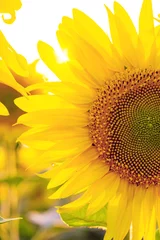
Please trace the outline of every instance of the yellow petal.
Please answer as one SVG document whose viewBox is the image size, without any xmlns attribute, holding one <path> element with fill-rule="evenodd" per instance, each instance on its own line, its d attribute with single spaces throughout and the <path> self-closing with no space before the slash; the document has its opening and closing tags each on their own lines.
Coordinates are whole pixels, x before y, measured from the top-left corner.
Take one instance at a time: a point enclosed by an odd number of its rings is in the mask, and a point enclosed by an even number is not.
<svg viewBox="0 0 160 240">
<path fill-rule="evenodd" d="M 25 63 L 26 61 L 23 56 L 20 55 L 16 53 L 14 49 L 12 47 L 8 42 L 2 32 L 0 30 L 0 46 L 4 46 L 0 48 L 0 56 L 3 60 L 7 66 L 9 68 L 18 75 L 25 77 L 26 77 L 28 76 L 28 72 L 26 68 L 27 68 L 27 64 L 24 65 L 24 61 Z M 23 65 L 22 63 L 23 61 Z"/>
<path fill-rule="evenodd" d="M 106 5 L 105 7 L 107 11 L 109 23 L 110 28 L 110 32 L 112 39 L 113 44 L 112 47 L 112 51 L 115 56 L 114 61 L 115 67 L 118 71 L 122 71 L 124 70 L 124 66 L 126 66 L 130 65 L 128 61 L 124 58 L 122 49 L 121 48 L 119 36 L 117 27 L 116 23 L 116 19 L 114 15 Z M 115 69 L 114 71 L 116 71 Z"/>
<path fill-rule="evenodd" d="M 81 142 L 78 147 L 74 148 L 74 146 L 71 147 L 71 149 L 61 150 L 52 149 L 52 148 L 42 154 L 41 155 L 37 162 L 38 163 L 40 161 L 48 161 L 49 163 L 56 164 L 56 163 L 60 164 L 64 162 L 68 159 L 69 159 L 73 158 L 77 156 L 83 152 L 88 148 L 91 147 L 87 145 L 86 147 L 85 143 L 86 144 L 85 142 Z"/>
<path fill-rule="evenodd" d="M 85 14 L 79 10 L 75 9 L 73 11 L 73 20 L 64 17 L 59 29 L 60 30 L 57 34 L 60 43 L 62 48 L 66 49 L 71 48 L 74 52 L 74 50 L 68 43 L 73 41 L 78 48 L 81 48 L 81 44 L 82 43 L 78 42 L 82 40 L 90 44 L 93 49 L 96 49 L 97 53 L 102 56 L 102 57 L 105 61 L 108 67 L 108 69 L 113 70 L 121 69 L 121 61 L 118 61 L 119 57 L 114 49 L 111 42 L 109 38 L 103 30 L 91 19 Z M 60 36 L 59 32 L 65 36 L 62 37 Z M 70 40 L 66 38 L 68 38 L 69 36 Z"/>
<path fill-rule="evenodd" d="M 131 65 L 132 66 L 137 67 L 137 58 L 136 49 L 134 45 L 135 44 L 132 40 L 132 37 L 128 31 L 126 24 L 124 25 L 120 18 L 117 16 L 115 16 L 116 20 L 116 24 L 118 31 L 120 43 L 120 46 L 122 50 L 123 54 L 128 61 Z"/>
<path fill-rule="evenodd" d="M 76 32 L 72 32 L 72 37 L 70 36 L 66 33 L 62 31 L 57 31 L 57 36 L 58 40 L 62 47 L 64 46 L 64 49 L 68 49 L 68 53 L 70 58 L 76 60 L 80 63 L 82 67 L 88 71 L 90 75 L 98 80 L 103 83 L 108 75 L 108 70 L 106 67 L 106 62 L 108 67 L 109 68 L 115 68 L 115 66 L 111 60 L 110 62 L 110 57 L 106 55 L 107 60 L 97 51 L 96 46 L 94 47 L 83 39 L 79 37 L 78 36 Z M 98 62 L 99 64 L 96 63 Z"/>
<path fill-rule="evenodd" d="M 143 213 L 144 214 L 145 214 L 142 203 L 145 195 L 145 189 L 141 188 L 143 187 L 140 187 L 136 188 L 133 201 L 132 216 L 132 234 L 133 240 L 141 240 L 144 235 Z"/>
<path fill-rule="evenodd" d="M 68 139 L 66 145 L 66 140 L 64 139 L 65 140 L 60 140 L 56 142 L 52 148 L 53 149 L 57 151 L 60 151 L 62 148 L 65 152 L 65 150 L 69 150 L 73 148 L 77 149 L 75 148 L 81 148 L 82 145 L 82 149 L 83 151 L 83 146 L 86 146 L 86 149 L 90 147 L 92 144 L 91 140 L 89 136 L 84 136 L 80 138 L 78 137 L 76 137 L 72 139 Z"/>
<path fill-rule="evenodd" d="M 112 39 L 112 41 L 114 45 L 118 50 L 122 55 L 122 51 L 120 45 L 120 41 L 118 32 L 116 24 L 116 20 L 114 15 L 106 5 L 105 6 L 105 7 L 107 11 L 109 23 L 110 28 L 110 32 Z"/>
<path fill-rule="evenodd" d="M 92 197 L 91 195 L 87 194 L 86 195 L 86 191 L 81 197 L 72 202 L 69 202 L 69 203 L 62 206 L 61 209 L 61 210 L 65 209 L 63 210 L 72 209 L 77 209 L 89 203 Z"/>
<path fill-rule="evenodd" d="M 96 152 L 91 148 L 88 149 L 77 157 L 71 160 L 66 161 L 65 163 L 59 166 L 55 167 L 49 172 L 44 175 L 50 178 L 52 178 L 51 179 L 48 185 L 48 188 L 53 188 L 62 184 L 66 181 L 71 177 L 73 176 L 76 171 L 79 171 L 86 165 L 90 162 L 94 160 L 97 156 Z"/>
<path fill-rule="evenodd" d="M 69 109 L 63 109 L 63 111 L 60 109 L 53 109 L 55 110 L 50 109 L 48 110 L 43 110 L 24 114 L 19 117 L 17 121 L 18 124 L 24 124 L 28 126 L 36 126 L 40 127 L 45 126 L 53 126 L 56 130 L 56 128 L 69 127 L 73 127 L 75 123 L 75 127 L 82 127 L 87 125 L 88 123 L 88 118 L 87 114 L 83 113 L 80 111 L 76 109 L 73 109 L 72 111 Z M 43 119 L 42 117 L 43 115 Z"/>
<path fill-rule="evenodd" d="M 105 235 L 104 240 L 111 240 L 113 237 L 115 232 L 116 220 L 117 213 L 119 204 L 119 197 L 115 196 L 116 197 L 111 200 L 113 201 L 110 201 L 107 207 L 107 214 L 106 218 L 107 226 L 107 230 Z"/>
<path fill-rule="evenodd" d="M 88 164 L 86 167 L 77 173 L 76 172 L 73 178 L 72 178 L 68 181 L 53 194 L 50 198 L 55 198 L 53 199 L 61 198 L 65 198 L 71 195 L 78 193 L 79 191 L 82 192 L 85 187 L 86 187 L 105 174 L 106 170 L 103 164 L 100 164 L 98 160 L 98 162 L 95 161 L 95 163 Z"/>
<path fill-rule="evenodd" d="M 107 173 L 103 178 L 96 181 L 88 190 L 88 192 L 90 192 L 92 199 L 88 207 L 87 212 L 88 215 L 91 215 L 95 213 L 105 206 L 109 201 L 111 199 L 115 196 L 119 185 L 120 179 L 116 174 L 112 173 Z"/>
<path fill-rule="evenodd" d="M 69 82 L 65 83 L 61 82 L 48 82 L 50 83 L 36 84 L 32 85 L 26 88 L 27 91 L 32 91 L 36 89 L 41 89 L 46 90 L 62 98 L 64 98 L 64 100 L 74 104 L 84 105 L 83 104 L 87 106 L 89 104 L 94 100 L 96 93 L 96 91 L 90 88 L 79 85 L 75 83 Z"/>
<path fill-rule="evenodd" d="M 116 227 L 114 235 L 114 239 L 117 240 L 119 240 L 124 239 L 128 232 L 131 224 L 132 216 L 132 203 L 134 187 L 135 186 L 129 185 L 128 186 L 122 193 L 119 204 L 117 211 L 117 216 L 115 225 Z"/>
<path fill-rule="evenodd" d="M 145 54 L 146 59 L 149 56 L 150 52 L 154 39 L 155 35 L 154 30 L 154 21 L 153 17 L 152 2 L 151 0 L 144 0 L 142 6 L 141 13 L 140 11 L 139 24 L 139 30 L 140 42 L 141 40 L 143 47 L 144 45 Z"/>
<path fill-rule="evenodd" d="M 85 40 L 97 48 L 101 53 L 101 49 L 99 49 L 99 46 L 104 47 L 103 52 L 105 49 L 110 56 L 112 55 L 111 44 L 109 37 L 106 34 L 91 18 L 81 11 L 77 9 L 73 9 L 73 18 L 75 25 L 76 30 L 79 34 L 79 35 L 84 37 Z"/>
<path fill-rule="evenodd" d="M 0 102 L 0 115 L 7 116 L 9 115 L 9 113 L 7 109 L 4 105 L 4 104 Z"/>
<path fill-rule="evenodd" d="M 160 199 L 159 190 L 159 186 L 157 189 L 156 203 L 156 216 L 159 229 L 160 229 Z"/>
<path fill-rule="evenodd" d="M 144 233 L 145 231 L 144 238 L 145 240 L 154 239 L 155 236 L 156 224 L 155 210 L 156 198 L 152 196 L 156 196 L 155 187 L 153 186 L 152 188 L 152 186 L 146 190 L 146 193 L 144 197 L 143 205 L 144 217 L 143 221 L 144 227 Z"/>
<path fill-rule="evenodd" d="M 156 28 L 155 26 L 155 37 L 153 43 L 151 47 L 150 53 L 146 63 L 146 65 L 150 66 L 148 65 L 150 65 L 154 68 L 156 69 L 159 68 L 160 64 L 160 47 L 159 49 L 160 41 L 160 26 L 159 24 Z"/>
<path fill-rule="evenodd" d="M 26 92 L 23 87 L 19 84 L 18 84 L 9 70 L 6 65 L 4 61 L 0 59 L 0 82 L 9 86 L 13 88 L 22 94 L 22 95 L 27 96 Z"/>
<path fill-rule="evenodd" d="M 96 92 L 92 89 L 86 87 L 86 88 L 80 85 L 73 83 L 69 82 L 67 83 L 58 82 L 56 83 L 51 83 L 51 91 L 55 94 L 67 100 L 72 103 L 77 104 L 88 104 L 92 102 L 93 102 L 94 98 L 95 98 Z"/>
<path fill-rule="evenodd" d="M 88 129 L 84 128 L 72 128 L 74 127 L 69 128 L 65 127 L 58 130 L 54 127 L 46 127 L 44 128 L 33 128 L 23 133 L 22 134 L 19 139 L 21 141 L 29 141 L 31 137 L 31 139 L 37 141 L 37 140 L 52 141 L 64 140 L 64 138 L 67 142 L 67 139 L 78 138 L 79 136 L 79 138 L 83 137 L 88 136 Z"/>
<path fill-rule="evenodd" d="M 70 104 L 58 97 L 54 95 L 34 95 L 32 96 L 24 97 L 20 97 L 14 100 L 15 104 L 24 111 L 27 112 L 32 112 L 41 110 L 46 109 L 54 109 L 63 108 L 61 109 L 68 108 L 75 108 L 74 105 Z"/>
<path fill-rule="evenodd" d="M 5 18 L 3 14 L 2 16 L 2 20 L 3 19 L 5 23 L 9 23 L 9 24 L 13 23 L 16 17 L 15 16 L 15 11 L 20 9 L 22 5 L 20 0 L 1 0 L 0 3 L 0 13 L 7 13 L 11 15 L 12 16 L 8 19 Z"/>
<path fill-rule="evenodd" d="M 76 136 L 72 138 L 67 139 L 67 145 L 66 143 L 66 139 L 62 139 L 58 140 L 57 139 L 54 141 L 51 139 L 46 140 L 42 138 L 43 139 L 32 139 L 23 137 L 23 133 L 18 139 L 20 141 L 22 140 L 25 145 L 33 147 L 37 149 L 41 149 L 41 145 L 42 146 L 42 150 L 44 149 L 48 149 L 52 147 L 52 151 L 61 151 L 59 150 L 63 149 L 63 151 L 68 151 L 72 149 L 76 149 L 79 148 L 79 150 L 83 151 L 85 147 L 85 149 L 86 149 L 90 147 L 92 143 L 90 137 L 85 134 L 84 136 L 78 137 Z M 52 133 L 54 134 L 54 130 Z M 63 132 L 62 135 L 63 137 Z"/>
<path fill-rule="evenodd" d="M 152 215 L 151 213 L 149 224 L 147 229 L 144 235 L 144 239 L 147 240 L 153 239 L 155 238 L 156 226 L 156 218 L 155 205 L 152 210 Z"/>
<path fill-rule="evenodd" d="M 45 151 L 50 149 L 50 148 L 54 146 L 54 143 L 51 141 L 37 141 L 39 140 L 35 141 L 30 140 L 28 143 L 26 140 L 26 143 L 24 142 L 25 145 L 34 148 L 32 149 L 41 150 L 45 150 Z"/>
<path fill-rule="evenodd" d="M 78 77 L 82 83 L 83 83 L 91 88 L 95 88 L 95 89 L 101 86 L 102 84 L 102 82 L 101 82 L 94 77 L 92 76 L 84 69 L 83 68 L 81 65 L 76 62 L 72 63 L 74 62 L 70 62 L 70 65 L 69 63 L 70 68 L 75 75 L 78 76 Z"/>
<path fill-rule="evenodd" d="M 136 30 L 136 29 L 129 15 L 125 10 L 118 2 L 114 2 L 114 11 L 116 16 L 122 21 L 123 25 L 125 25 L 126 29 L 126 30 L 128 33 L 132 41 L 134 47 L 138 46 L 137 45 L 138 36 Z"/>
<path fill-rule="evenodd" d="M 107 231 L 104 239 L 106 240 L 110 240 L 115 237 L 120 237 L 120 239 L 124 239 L 125 235 L 127 234 L 126 229 L 127 231 L 127 226 L 129 230 L 129 228 L 128 223 L 129 225 L 129 220 L 128 211 L 131 219 L 131 214 L 130 203 L 128 206 L 129 191 L 129 185 L 127 181 L 121 178 L 120 183 L 117 193 L 114 198 L 109 201 L 107 208 Z M 122 231 L 121 232 L 120 223 L 124 221 L 124 223 Z M 127 216 L 123 216 L 125 215 L 125 210 L 127 215 Z M 116 229 L 115 227 L 116 225 Z"/>
<path fill-rule="evenodd" d="M 66 60 L 65 62 L 60 62 L 58 56 L 52 47 L 46 43 L 41 41 L 39 41 L 37 45 L 38 51 L 39 53 L 41 58 L 48 67 L 61 81 L 66 82 L 71 82 L 80 84 L 80 82 L 78 78 L 71 70 L 69 64 L 71 63 Z"/>
</svg>

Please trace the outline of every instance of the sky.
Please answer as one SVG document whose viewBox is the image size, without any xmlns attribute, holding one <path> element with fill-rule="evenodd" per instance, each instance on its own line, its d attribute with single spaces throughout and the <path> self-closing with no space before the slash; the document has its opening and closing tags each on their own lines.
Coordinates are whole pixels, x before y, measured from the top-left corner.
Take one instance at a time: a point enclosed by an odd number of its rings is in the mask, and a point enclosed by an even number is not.
<svg viewBox="0 0 160 240">
<path fill-rule="evenodd" d="M 25 56 L 28 61 L 31 62 L 37 58 L 39 58 L 36 45 L 39 40 L 45 41 L 56 49 L 60 50 L 56 38 L 56 31 L 61 20 L 64 15 L 71 17 L 73 8 L 77 8 L 83 11 L 95 20 L 104 30 L 104 31 L 109 32 L 108 21 L 106 11 L 103 4 L 106 4 L 112 11 L 113 7 L 113 0 L 22 0 L 22 7 L 17 13 L 17 19 L 12 25 L 8 25 L 4 23 L 0 19 L 0 28 L 3 32 L 7 39 L 17 52 Z M 138 27 L 138 17 L 140 10 L 142 0 L 116 0 L 126 9 L 133 20 Z M 159 12 L 160 14 L 160 0 L 153 0 L 154 15 L 156 18 Z M 48 70 L 40 63 L 39 67 L 41 72 Z"/>
</svg>

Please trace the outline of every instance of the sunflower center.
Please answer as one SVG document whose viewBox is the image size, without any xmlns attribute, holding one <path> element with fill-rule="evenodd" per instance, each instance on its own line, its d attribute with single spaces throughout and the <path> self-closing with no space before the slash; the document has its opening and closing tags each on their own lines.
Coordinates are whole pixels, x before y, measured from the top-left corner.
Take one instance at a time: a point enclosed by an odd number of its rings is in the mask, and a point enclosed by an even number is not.
<svg viewBox="0 0 160 240">
<path fill-rule="evenodd" d="M 110 166 L 110 170 L 119 174 L 121 178 L 126 178 L 131 183 L 138 185 L 143 185 L 147 186 L 160 184 L 160 71 L 146 70 L 137 70 L 134 72 L 127 70 L 121 73 L 115 75 L 110 84 L 106 83 L 98 92 L 97 98 L 94 102 L 90 112 L 90 125 L 89 123 L 90 132 L 93 142 L 99 153 L 100 158 Z"/>
</svg>

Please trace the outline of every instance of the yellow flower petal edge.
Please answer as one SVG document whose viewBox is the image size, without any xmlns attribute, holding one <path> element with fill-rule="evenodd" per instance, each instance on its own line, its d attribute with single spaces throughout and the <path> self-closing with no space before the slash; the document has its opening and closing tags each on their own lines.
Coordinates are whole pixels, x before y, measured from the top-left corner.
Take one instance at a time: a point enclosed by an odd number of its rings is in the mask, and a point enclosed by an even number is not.
<svg viewBox="0 0 160 240">
<path fill-rule="evenodd" d="M 0 78 L 0 82 L 9 86 L 13 88 L 19 92 L 23 95 L 27 96 L 26 93 L 26 92 L 22 86 L 16 81 L 14 77 L 14 73 L 18 75 L 23 77 L 27 77 L 29 74 L 28 70 L 28 66 L 27 62 L 25 58 L 19 54 L 16 53 L 16 52 L 8 42 L 5 37 L 3 33 L 0 30 L 0 45 L 2 46 L 0 49 L 0 71 L 1 73 Z"/>
<path fill-rule="evenodd" d="M 28 68 L 28 64 L 25 58 L 19 54 L 16 53 L 16 52 L 8 42 L 5 37 L 1 30 L 0 33 L 0 45 L 2 46 L 0 49 L 0 71 L 1 73 L 0 78 L 0 82 L 9 86 L 13 88 L 19 92 L 23 95 L 26 95 L 26 92 L 22 86 L 16 81 L 14 77 L 14 73 L 18 75 L 23 77 L 27 77 L 29 75 Z"/>
<path fill-rule="evenodd" d="M 0 32 L 0 44 L 2 47 L 0 49 L 0 56 L 2 60 L 3 60 L 8 67 L 10 69 L 17 74 L 22 76 L 27 77 L 28 75 L 28 65 L 26 59 L 15 51 L 11 45 L 9 43 L 2 32 L 1 30 Z"/>
<path fill-rule="evenodd" d="M 0 102 L 0 115 L 7 116 L 9 115 L 9 113 L 7 109 L 4 105 L 4 104 Z"/>
<path fill-rule="evenodd" d="M 3 21 L 8 24 L 10 24 L 14 22 L 16 18 L 16 14 L 15 12 L 21 8 L 22 4 L 20 0 L 1 0 L 0 3 L 0 13 L 3 14 L 2 17 Z M 10 18 L 6 18 L 4 14 L 10 14 Z"/>
<path fill-rule="evenodd" d="M 27 96 L 25 91 L 23 87 L 17 82 L 16 81 L 12 74 L 11 73 L 3 60 L 0 60 L 0 74 L 1 72 L 0 78 L 0 82 L 13 88 L 22 94 Z"/>
<path fill-rule="evenodd" d="M 54 189 L 50 199 L 66 198 L 76 195 L 76 199 L 59 208 L 59 212 L 68 224 L 74 226 L 90 225 L 107 226 L 105 240 L 124 240 L 131 228 L 132 240 L 154 240 L 156 228 L 160 226 L 160 106 L 160 38 L 159 26 L 154 27 L 152 4 L 152 0 L 143 0 L 139 18 L 139 30 L 137 31 L 127 12 L 119 3 L 115 2 L 113 12 L 106 6 L 110 26 L 111 40 L 103 30 L 89 17 L 78 9 L 73 9 L 73 18 L 63 17 L 62 22 L 59 26 L 57 33 L 57 37 L 61 47 L 68 55 L 68 60 L 62 63 L 58 62 L 55 49 L 42 41 L 38 42 L 38 50 L 41 58 L 60 80 L 60 82 L 34 84 L 26 89 L 33 91 L 41 89 L 49 92 L 49 96 L 42 94 L 26 99 L 22 97 L 15 100 L 16 104 L 26 112 L 17 121 L 31 128 L 22 134 L 19 139 L 23 143 L 36 149 L 42 151 L 38 161 L 48 163 L 49 170 L 42 174 L 42 177 L 49 179 L 48 189 Z M 78 212 L 83 219 L 78 218 Z"/>
</svg>

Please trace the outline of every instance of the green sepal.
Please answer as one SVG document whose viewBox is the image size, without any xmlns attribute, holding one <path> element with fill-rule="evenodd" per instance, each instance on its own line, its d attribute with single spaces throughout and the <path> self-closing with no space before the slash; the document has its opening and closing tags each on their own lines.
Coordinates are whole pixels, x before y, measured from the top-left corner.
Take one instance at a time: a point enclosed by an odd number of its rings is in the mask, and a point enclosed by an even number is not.
<svg viewBox="0 0 160 240">
<path fill-rule="evenodd" d="M 69 208 L 69 209 L 60 208 L 58 212 L 59 212 L 62 219 L 67 225 L 76 227 L 80 227 L 84 226 L 89 227 L 101 227 L 106 228 L 106 220 L 107 210 L 107 206 L 104 207 L 96 213 L 88 216 L 87 213 L 88 204 L 78 209 L 73 209 Z"/>
</svg>

